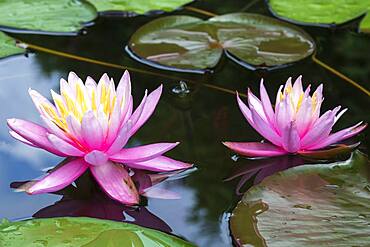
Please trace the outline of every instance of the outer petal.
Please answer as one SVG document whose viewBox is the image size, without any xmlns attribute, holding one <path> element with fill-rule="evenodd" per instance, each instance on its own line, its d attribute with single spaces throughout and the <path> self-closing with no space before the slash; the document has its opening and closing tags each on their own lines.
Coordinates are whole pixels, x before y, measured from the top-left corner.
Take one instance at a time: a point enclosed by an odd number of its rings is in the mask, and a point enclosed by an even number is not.
<svg viewBox="0 0 370 247">
<path fill-rule="evenodd" d="M 153 159 L 147 161 L 141 162 L 130 163 L 126 165 L 132 168 L 147 170 L 161 172 L 178 170 L 191 168 L 193 166 L 190 164 L 179 161 L 178 161 L 164 156 L 160 156 Z"/>
<path fill-rule="evenodd" d="M 268 143 L 252 142 L 223 142 L 223 144 L 235 152 L 242 155 L 250 157 L 265 157 L 278 156 L 282 155 L 287 154 L 287 152 L 281 148 L 274 145 Z"/>
<path fill-rule="evenodd" d="M 104 140 L 103 132 L 102 128 L 93 111 L 90 111 L 86 112 L 82 119 L 81 128 L 82 136 L 86 144 L 92 149 L 97 149 L 101 148 L 102 145 Z"/>
<path fill-rule="evenodd" d="M 250 125 L 254 128 L 254 125 L 250 109 L 246 106 L 246 105 L 240 98 L 238 93 L 237 92 L 236 99 L 237 97 L 237 102 L 241 111 L 243 115 L 247 120 Z"/>
<path fill-rule="evenodd" d="M 275 132 L 274 128 L 266 123 L 252 107 L 251 110 L 251 111 L 254 124 L 255 124 L 254 128 L 265 138 L 274 144 L 278 146 L 281 146 L 281 137 Z"/>
<path fill-rule="evenodd" d="M 301 140 L 301 149 L 305 149 L 310 146 L 315 145 L 328 136 L 334 123 L 334 114 L 332 114 L 332 111 L 327 111 L 325 114 L 320 117 L 307 133 Z"/>
<path fill-rule="evenodd" d="M 138 120 L 133 126 L 131 130 L 130 131 L 130 136 L 131 136 L 136 133 L 136 132 L 148 119 L 152 114 L 160 98 L 162 91 L 162 86 L 161 84 L 158 88 L 148 95 L 147 99 L 139 119 Z"/>
<path fill-rule="evenodd" d="M 15 132 L 11 130 L 10 129 L 9 133 L 11 136 L 19 141 L 23 142 L 23 143 L 37 148 L 38 147 L 34 144 L 25 139 L 21 136 Z"/>
<path fill-rule="evenodd" d="M 122 105 L 121 108 L 123 114 L 125 114 L 127 110 L 128 104 L 130 99 L 131 91 L 131 84 L 129 72 L 126 70 L 122 76 L 116 90 L 117 94 L 117 98 Z"/>
<path fill-rule="evenodd" d="M 47 129 L 35 123 L 19 119 L 9 119 L 8 118 L 7 123 L 10 129 L 11 129 L 20 136 L 29 142 L 38 147 L 55 154 L 59 156 L 66 156 L 66 155 L 56 149 L 50 142 L 47 137 Z"/>
<path fill-rule="evenodd" d="M 275 121 L 274 112 L 267 92 L 265 88 L 263 83 L 263 79 L 262 78 L 260 85 L 260 94 L 261 100 L 266 117 L 270 124 L 270 125 L 274 125 Z"/>
<path fill-rule="evenodd" d="M 48 136 L 47 136 L 51 144 L 58 150 L 64 154 L 68 156 L 74 156 L 79 157 L 84 155 L 84 152 L 72 145 L 68 143 L 62 139 L 53 134 L 48 134 Z"/>
<path fill-rule="evenodd" d="M 254 108 L 255 110 L 264 121 L 267 121 L 267 118 L 265 114 L 264 109 L 262 105 L 262 102 L 253 94 L 249 88 L 248 89 L 248 100 L 249 108 Z"/>
<path fill-rule="evenodd" d="M 341 141 L 349 138 L 355 135 L 356 135 L 362 131 L 367 127 L 367 124 L 363 124 L 359 123 L 358 124 L 329 135 L 329 137 L 318 143 L 306 149 L 311 150 L 320 149 L 330 145 Z"/>
<path fill-rule="evenodd" d="M 290 153 L 296 153 L 300 148 L 300 138 L 296 125 L 294 121 L 292 121 L 284 130 L 282 134 L 282 145 L 284 149 Z"/>
<path fill-rule="evenodd" d="M 159 143 L 146 145 L 142 146 L 123 149 L 119 152 L 109 157 L 110 160 L 118 162 L 125 163 L 140 162 L 152 159 L 163 154 L 168 151 L 172 149 L 180 143 L 178 142 L 174 143 Z"/>
<path fill-rule="evenodd" d="M 96 180 L 104 191 L 112 198 L 124 204 L 133 205 L 139 203 L 139 196 L 135 186 L 130 176 L 124 166 L 109 161 L 105 164 L 96 166 L 89 167 L 92 173 Z"/>
<path fill-rule="evenodd" d="M 26 190 L 27 193 L 32 194 L 37 194 L 50 192 L 54 192 L 60 190 L 64 188 L 70 184 L 86 171 L 88 164 L 82 159 L 75 159 L 57 169 L 46 176 L 32 186 Z"/>
</svg>

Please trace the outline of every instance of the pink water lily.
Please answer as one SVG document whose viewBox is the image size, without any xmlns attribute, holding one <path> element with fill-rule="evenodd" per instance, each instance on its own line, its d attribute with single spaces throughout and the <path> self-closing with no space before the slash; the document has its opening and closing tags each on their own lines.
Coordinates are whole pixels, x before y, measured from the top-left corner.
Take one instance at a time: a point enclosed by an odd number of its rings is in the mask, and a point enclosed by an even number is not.
<svg viewBox="0 0 370 247">
<path fill-rule="evenodd" d="M 248 92 L 248 106 L 237 96 L 237 101 L 242 113 L 250 125 L 269 142 L 224 142 L 224 145 L 239 154 L 251 157 L 257 157 L 278 156 L 288 154 L 312 154 L 316 151 L 327 147 L 357 134 L 366 128 L 367 124 L 359 123 L 353 126 L 331 134 L 334 125 L 347 109 L 341 110 L 341 105 L 335 108 L 326 112 L 320 116 L 320 110 L 323 99 L 322 93 L 323 89 L 322 83 L 310 97 L 310 86 L 303 92 L 301 76 L 299 76 L 292 86 L 291 78 L 288 79 L 285 85 L 281 85 L 278 91 L 274 109 L 261 79 L 260 86 L 260 99 L 255 96 L 249 89 Z"/>
<path fill-rule="evenodd" d="M 147 170 L 157 172 L 165 172 L 189 168 L 190 164 L 175 160 L 162 155 L 180 143 L 157 143 L 134 147 L 124 148 L 128 141 L 147 120 L 152 114 L 161 96 L 162 85 L 148 95 L 147 90 L 140 104 L 133 112 L 133 101 L 131 93 L 131 85 L 129 73 L 125 71 L 116 89 L 113 79 L 104 74 L 98 84 L 89 76 L 85 83 L 73 72 L 69 73 L 68 80 L 60 79 L 60 95 L 51 90 L 54 104 L 34 90 L 30 89 L 29 93 L 41 116 L 44 126 L 31 122 L 19 119 L 8 119 L 8 125 L 11 129 L 10 133 L 13 137 L 26 144 L 40 148 L 62 157 L 75 157 L 33 184 L 25 191 L 31 194 L 37 194 L 57 191 L 67 186 L 89 169 L 102 189 L 112 198 L 122 203 L 130 205 L 139 203 L 139 194 L 129 174 L 129 168 Z"/>
</svg>

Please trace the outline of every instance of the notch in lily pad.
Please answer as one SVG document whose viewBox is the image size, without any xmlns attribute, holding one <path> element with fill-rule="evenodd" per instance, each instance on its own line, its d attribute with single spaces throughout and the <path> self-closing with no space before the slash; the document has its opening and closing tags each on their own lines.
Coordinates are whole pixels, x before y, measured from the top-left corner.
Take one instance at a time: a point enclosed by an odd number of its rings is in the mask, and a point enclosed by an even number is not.
<svg viewBox="0 0 370 247">
<path fill-rule="evenodd" d="M 359 31 L 362 32 L 370 33 L 370 17 L 369 13 L 370 7 L 370 0 L 354 0 L 350 1 L 344 0 L 327 0 L 323 1 L 311 0 L 297 0 L 293 1 L 289 0 L 268 0 L 270 11 L 277 17 L 296 24 L 329 27 L 341 26 L 357 19 L 359 19 Z"/>
<path fill-rule="evenodd" d="M 134 59 L 151 66 L 163 69 L 185 72 L 202 73 L 217 66 L 223 54 L 235 62 L 250 69 L 272 69 L 286 66 L 310 56 L 315 51 L 315 43 L 311 37 L 300 28 L 263 15 L 246 13 L 233 13 L 214 17 L 204 20 L 190 16 L 178 15 L 159 18 L 146 24 L 137 30 L 132 36 L 126 50 Z"/>
</svg>

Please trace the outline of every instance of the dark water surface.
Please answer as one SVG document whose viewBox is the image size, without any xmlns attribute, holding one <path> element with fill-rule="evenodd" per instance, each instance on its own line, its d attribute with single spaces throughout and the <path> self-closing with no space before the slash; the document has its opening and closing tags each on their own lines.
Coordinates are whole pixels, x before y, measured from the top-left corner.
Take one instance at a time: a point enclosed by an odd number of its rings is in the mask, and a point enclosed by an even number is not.
<svg viewBox="0 0 370 247">
<path fill-rule="evenodd" d="M 163 183 L 162 187 L 177 192 L 182 196 L 180 200 L 170 200 L 148 199 L 146 209 L 141 209 L 139 216 L 150 222 L 142 223 L 165 230 L 189 240 L 200 246 L 231 246 L 227 216 L 240 198 L 234 193 L 236 182 L 224 182 L 223 180 L 240 161 L 236 162 L 231 159 L 232 153 L 221 144 L 223 140 L 246 141 L 260 140 L 259 136 L 245 121 L 236 104 L 235 95 L 201 86 L 188 83 L 191 93 L 183 97 L 173 94 L 172 90 L 180 81 L 135 72 L 131 72 L 134 101 L 137 106 L 145 89 L 154 90 L 159 84 L 164 83 L 164 92 L 153 116 L 130 141 L 132 145 L 166 141 L 182 141 L 180 145 L 168 155 L 174 158 L 195 163 L 198 168 L 181 179 L 172 179 Z M 0 60 L 0 217 L 14 220 L 27 218 L 44 208 L 49 208 L 38 213 L 39 217 L 62 215 L 82 215 L 89 213 L 98 217 L 105 217 L 97 208 L 101 207 L 115 214 L 118 221 L 123 214 L 129 222 L 136 217 L 123 212 L 123 209 L 106 199 L 99 199 L 96 205 L 89 199 L 76 197 L 72 200 L 49 207 L 63 197 L 49 194 L 32 196 L 14 192 L 9 186 L 11 182 L 27 180 L 41 176 L 45 168 L 53 166 L 60 162 L 60 158 L 39 149 L 32 148 L 14 140 L 9 135 L 5 119 L 15 117 L 40 122 L 39 116 L 27 92 L 30 87 L 50 98 L 50 88 L 59 91 L 59 78 L 66 78 L 69 71 L 75 71 L 84 80 L 88 74 L 97 80 L 105 71 L 118 81 L 123 71 L 116 69 L 41 53 L 15 56 Z M 174 75 L 244 92 L 249 86 L 254 92 L 258 89 L 260 77 L 264 77 L 266 86 L 271 98 L 274 99 L 277 88 L 290 76 L 296 77 L 302 74 L 305 87 L 310 83 L 315 87 L 323 82 L 325 99 L 323 110 L 327 110 L 339 105 L 350 108 L 335 127 L 342 128 L 361 121 L 370 122 L 370 98 L 360 91 L 316 64 L 310 58 L 287 68 L 270 72 L 252 72 L 225 59 L 217 68 L 214 74 L 204 75 L 180 74 L 153 69 L 134 61 L 124 52 L 124 48 L 131 34 L 139 27 L 156 17 L 140 16 L 125 19 L 116 17 L 112 18 L 102 17 L 97 20 L 95 25 L 86 29 L 87 34 L 76 37 L 63 37 L 36 35 L 12 35 L 22 40 L 46 47 L 101 60 L 169 75 Z M 368 49 L 370 45 L 370 36 L 355 33 L 355 26 L 351 26 L 333 31 L 319 28 L 303 28 L 315 38 L 318 48 L 317 57 L 329 64 L 364 86 L 370 88 L 368 81 L 370 77 L 370 61 L 368 57 Z M 210 0 L 198 2 L 192 5 L 221 14 L 239 11 L 245 6 L 247 1 L 228 1 Z M 269 15 L 264 1 L 258 1 L 247 11 Z M 361 149 L 368 155 L 369 128 L 357 138 L 362 141 Z M 205 17 L 184 10 L 177 13 Z"/>
</svg>

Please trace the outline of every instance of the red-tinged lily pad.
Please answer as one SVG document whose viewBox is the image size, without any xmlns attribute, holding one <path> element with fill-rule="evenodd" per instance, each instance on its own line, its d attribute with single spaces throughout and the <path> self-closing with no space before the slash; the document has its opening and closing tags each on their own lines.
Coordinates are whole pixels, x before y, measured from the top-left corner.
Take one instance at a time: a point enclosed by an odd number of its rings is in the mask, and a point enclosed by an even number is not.
<svg viewBox="0 0 370 247">
<path fill-rule="evenodd" d="M 320 150 L 308 151 L 300 152 L 299 155 L 305 158 L 311 159 L 328 160 L 332 159 L 339 156 L 348 154 L 350 153 L 357 148 L 360 144 L 360 142 L 351 145 L 339 144 L 331 146 L 327 149 Z"/>
<path fill-rule="evenodd" d="M 88 246 L 138 246 L 179 247 L 194 246 L 194 245 L 174 236 L 166 234 L 156 230 L 142 227 L 132 224 L 91 218 L 79 217 L 63 217 L 61 218 L 33 219 L 24 221 L 14 222 L 3 221 L 0 225 L 0 246 L 16 247 L 23 246 Z"/>
<path fill-rule="evenodd" d="M 370 226 L 369 222 L 370 214 L 370 166 L 368 158 L 359 152 L 355 152 L 350 160 L 343 162 L 315 165 L 306 165 L 292 168 L 269 177 L 256 186 L 252 187 L 243 197 L 234 210 L 230 219 L 230 227 L 235 242 L 240 246 L 334 246 L 339 244 L 343 246 L 367 246 L 370 242 Z"/>
<path fill-rule="evenodd" d="M 146 24 L 137 30 L 130 39 L 127 49 L 130 55 L 139 61 L 155 67 L 173 70 L 201 73 L 216 66 L 224 53 L 231 59 L 241 65 L 253 69 L 260 68 L 267 69 L 274 68 L 293 63 L 305 58 L 313 53 L 315 49 L 315 44 L 312 38 L 301 29 L 294 26 L 263 15 L 246 13 L 234 13 L 215 17 L 205 21 L 196 17 L 186 16 L 170 16 L 157 19 Z"/>
</svg>

